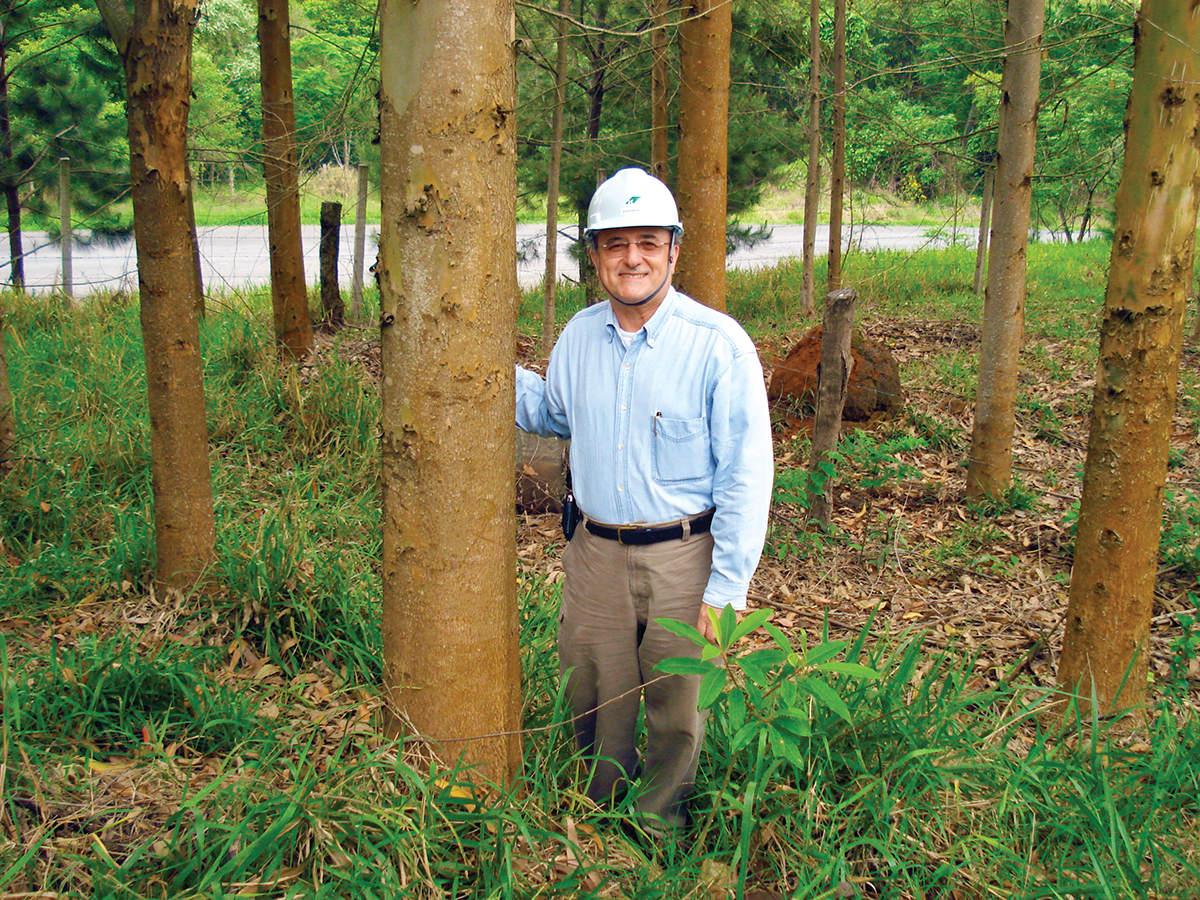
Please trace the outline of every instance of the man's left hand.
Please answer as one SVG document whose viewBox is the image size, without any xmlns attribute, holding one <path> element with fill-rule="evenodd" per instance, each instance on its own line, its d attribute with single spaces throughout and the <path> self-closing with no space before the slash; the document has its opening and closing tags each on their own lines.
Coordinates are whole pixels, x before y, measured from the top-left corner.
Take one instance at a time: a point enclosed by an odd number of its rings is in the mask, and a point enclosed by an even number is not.
<svg viewBox="0 0 1200 900">
<path fill-rule="evenodd" d="M 718 612 L 714 608 L 702 603 L 697 625 L 697 629 L 704 638 L 712 644 L 717 642 L 711 618 L 709 614 L 710 610 Z M 735 610 L 736 617 L 740 619 L 741 613 Z"/>
</svg>

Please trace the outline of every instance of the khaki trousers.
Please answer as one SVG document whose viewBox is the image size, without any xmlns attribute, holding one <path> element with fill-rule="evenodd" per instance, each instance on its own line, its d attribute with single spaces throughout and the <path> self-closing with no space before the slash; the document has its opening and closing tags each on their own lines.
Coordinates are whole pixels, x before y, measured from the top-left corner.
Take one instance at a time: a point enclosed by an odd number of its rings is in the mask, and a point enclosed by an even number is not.
<svg viewBox="0 0 1200 900">
<path fill-rule="evenodd" d="M 593 760 L 587 795 L 598 803 L 608 802 L 639 774 L 636 730 L 641 698 L 644 694 L 647 742 L 637 806 L 650 827 L 681 826 L 687 822 L 686 802 L 692 789 L 704 732 L 705 715 L 698 711 L 699 678 L 654 672 L 659 661 L 674 656 L 699 657 L 699 647 L 655 624 L 655 619 L 670 618 L 695 626 L 711 569 L 713 541 L 710 533 L 646 546 L 628 546 L 592 535 L 581 525 L 563 554 L 565 581 L 559 636 L 560 669 L 567 677 L 566 692 L 578 747 Z"/>
</svg>

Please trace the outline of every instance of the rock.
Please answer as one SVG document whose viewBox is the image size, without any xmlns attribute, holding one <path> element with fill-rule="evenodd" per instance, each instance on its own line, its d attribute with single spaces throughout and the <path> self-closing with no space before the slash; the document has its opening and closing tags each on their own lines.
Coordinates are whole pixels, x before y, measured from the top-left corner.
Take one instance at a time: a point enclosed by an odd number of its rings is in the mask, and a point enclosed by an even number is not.
<svg viewBox="0 0 1200 900">
<path fill-rule="evenodd" d="M 876 414 L 899 410 L 903 404 L 898 362 L 889 349 L 879 342 L 865 337 L 855 329 L 852 333 L 851 350 L 853 362 L 842 419 L 853 421 L 864 421 Z M 771 401 L 789 400 L 814 407 L 816 402 L 817 370 L 821 355 L 822 325 L 817 325 L 808 331 L 771 374 L 768 395 Z"/>
<path fill-rule="evenodd" d="M 518 509 L 525 512 L 540 513 L 561 512 L 563 498 L 565 494 L 565 476 L 567 469 L 567 450 L 570 442 L 555 438 L 546 438 L 517 429 L 516 436 L 516 503 Z"/>
</svg>

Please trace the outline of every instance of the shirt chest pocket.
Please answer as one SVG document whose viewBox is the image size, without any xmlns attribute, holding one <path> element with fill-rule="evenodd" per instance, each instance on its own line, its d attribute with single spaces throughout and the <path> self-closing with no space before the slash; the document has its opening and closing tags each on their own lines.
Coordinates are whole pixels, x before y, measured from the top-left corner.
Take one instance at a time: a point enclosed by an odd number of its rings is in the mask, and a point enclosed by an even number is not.
<svg viewBox="0 0 1200 900">
<path fill-rule="evenodd" d="M 660 483 L 695 481 L 711 476 L 712 466 L 708 423 L 705 418 L 675 419 L 656 414 L 654 421 L 653 457 L 654 477 Z"/>
</svg>

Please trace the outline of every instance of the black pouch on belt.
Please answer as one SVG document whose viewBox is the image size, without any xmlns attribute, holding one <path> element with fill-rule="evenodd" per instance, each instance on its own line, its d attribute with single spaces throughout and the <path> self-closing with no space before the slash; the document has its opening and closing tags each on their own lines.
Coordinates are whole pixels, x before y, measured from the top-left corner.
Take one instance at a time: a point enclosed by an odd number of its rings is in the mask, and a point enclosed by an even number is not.
<svg viewBox="0 0 1200 900">
<path fill-rule="evenodd" d="M 567 542 L 571 540 L 576 529 L 583 517 L 576 504 L 572 490 L 568 488 L 562 506 L 562 518 L 561 523 L 564 536 Z"/>
</svg>

